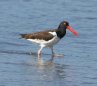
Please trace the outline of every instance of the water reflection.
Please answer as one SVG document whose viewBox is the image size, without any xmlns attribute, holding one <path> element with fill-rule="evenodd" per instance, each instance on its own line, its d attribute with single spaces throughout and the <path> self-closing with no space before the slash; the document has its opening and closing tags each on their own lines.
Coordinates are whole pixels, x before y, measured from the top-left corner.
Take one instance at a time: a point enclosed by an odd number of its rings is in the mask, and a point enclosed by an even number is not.
<svg viewBox="0 0 97 86">
<path fill-rule="evenodd" d="M 0 53 L 7 54 L 8 58 L 10 59 L 8 63 L 8 61 L 2 62 L 3 65 L 6 65 L 6 63 L 8 67 L 11 67 L 9 66 L 13 67 L 12 69 L 10 68 L 6 69 L 6 71 L 12 70 L 10 71 L 12 71 L 14 79 L 18 80 L 18 77 L 15 77 L 17 76 L 13 74 L 16 73 L 18 76 L 19 74 L 19 78 L 22 78 L 22 82 L 23 81 L 26 83 L 32 82 L 36 84 L 38 80 L 39 82 L 40 83 L 44 83 L 42 82 L 48 83 L 46 82 L 54 83 L 58 83 L 56 84 L 63 83 L 64 81 L 65 78 L 66 80 L 66 70 L 64 69 L 69 68 L 64 64 L 60 63 L 60 59 L 63 59 L 61 58 L 60 57 L 60 56 L 56 58 L 57 57 L 55 57 L 50 54 L 44 54 L 44 53 L 40 56 L 38 57 L 37 53 L 31 52 L 31 55 L 30 52 L 23 51 L 11 50 L 7 51 L 9 50 L 0 50 Z M 13 59 L 8 57 L 10 56 L 8 55 L 10 55 L 14 58 Z M 23 58 L 20 58 L 21 54 Z M 55 60 L 58 59 L 58 61 Z M 16 56 L 17 54 L 17 58 Z M 17 67 L 17 71 L 16 69 Z M 16 61 L 17 60 L 19 61 Z"/>
<path fill-rule="evenodd" d="M 46 61 L 43 60 L 41 56 L 39 56 L 37 62 L 38 65 L 40 66 L 44 66 L 45 64 L 45 66 L 53 64 L 54 57 L 53 57 L 50 59 Z"/>
<path fill-rule="evenodd" d="M 42 75 L 44 79 L 45 81 L 45 79 L 50 80 L 58 80 L 66 78 L 65 77 L 65 65 L 56 63 L 55 61 L 54 63 L 54 59 L 57 59 L 52 56 L 51 57 L 49 60 L 45 60 L 42 58 L 38 58 L 37 63 L 37 68 L 39 73 L 42 74 Z"/>
</svg>

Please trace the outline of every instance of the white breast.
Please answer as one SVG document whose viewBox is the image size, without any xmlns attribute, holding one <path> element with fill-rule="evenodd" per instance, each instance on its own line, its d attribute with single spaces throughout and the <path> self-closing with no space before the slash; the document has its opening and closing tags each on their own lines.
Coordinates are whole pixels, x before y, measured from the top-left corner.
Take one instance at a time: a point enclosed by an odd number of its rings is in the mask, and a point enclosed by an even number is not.
<svg viewBox="0 0 97 86">
<path fill-rule="evenodd" d="M 56 35 L 55 37 L 47 42 L 45 42 L 45 44 L 47 47 L 51 47 L 57 43 L 59 42 L 60 38 L 59 39 Z"/>
</svg>

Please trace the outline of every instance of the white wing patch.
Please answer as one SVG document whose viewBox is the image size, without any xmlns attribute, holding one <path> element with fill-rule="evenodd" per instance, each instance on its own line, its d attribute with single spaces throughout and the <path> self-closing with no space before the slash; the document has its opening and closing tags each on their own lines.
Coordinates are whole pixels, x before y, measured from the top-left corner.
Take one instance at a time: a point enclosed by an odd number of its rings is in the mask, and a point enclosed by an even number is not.
<svg viewBox="0 0 97 86">
<path fill-rule="evenodd" d="M 58 35 L 56 33 L 56 32 L 48 32 L 54 36 Z"/>
</svg>

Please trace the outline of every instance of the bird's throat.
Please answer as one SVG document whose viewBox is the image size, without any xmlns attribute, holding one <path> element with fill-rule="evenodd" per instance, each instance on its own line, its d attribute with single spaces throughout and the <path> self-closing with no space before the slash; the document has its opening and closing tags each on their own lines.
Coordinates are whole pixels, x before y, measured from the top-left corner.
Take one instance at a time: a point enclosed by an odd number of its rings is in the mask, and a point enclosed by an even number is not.
<svg viewBox="0 0 97 86">
<path fill-rule="evenodd" d="M 60 39 L 64 37 L 66 33 L 66 29 L 62 28 L 58 28 L 56 32 L 58 37 L 60 38 Z"/>
</svg>

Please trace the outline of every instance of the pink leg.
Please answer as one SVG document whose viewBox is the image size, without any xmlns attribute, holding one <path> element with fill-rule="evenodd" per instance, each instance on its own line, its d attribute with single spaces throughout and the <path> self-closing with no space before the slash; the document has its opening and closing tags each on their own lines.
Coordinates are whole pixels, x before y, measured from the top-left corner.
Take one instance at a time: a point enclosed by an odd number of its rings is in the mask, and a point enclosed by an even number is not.
<svg viewBox="0 0 97 86">
<path fill-rule="evenodd" d="M 54 55 L 53 47 L 51 47 L 52 55 Z"/>
<path fill-rule="evenodd" d="M 38 51 L 38 56 L 41 55 L 41 52 L 43 48 L 42 45 Z"/>
</svg>

